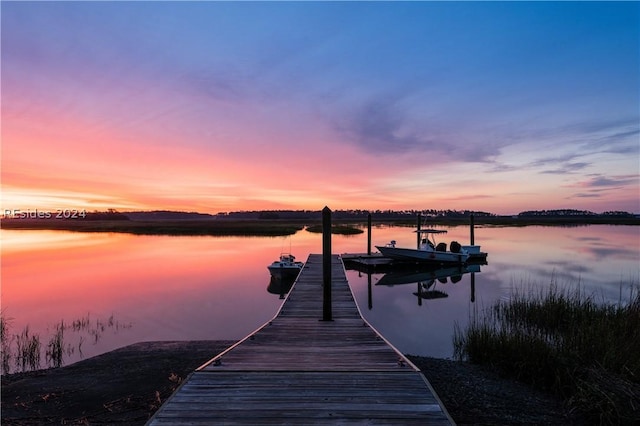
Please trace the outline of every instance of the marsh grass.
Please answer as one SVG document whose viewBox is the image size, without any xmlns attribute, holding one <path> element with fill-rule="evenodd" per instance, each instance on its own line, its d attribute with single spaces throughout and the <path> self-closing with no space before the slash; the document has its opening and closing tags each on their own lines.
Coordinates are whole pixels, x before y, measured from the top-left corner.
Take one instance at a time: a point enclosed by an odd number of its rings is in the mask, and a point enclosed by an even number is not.
<svg viewBox="0 0 640 426">
<path fill-rule="evenodd" d="M 10 363 L 12 358 L 11 345 L 12 337 L 9 332 L 9 330 L 11 319 L 6 317 L 3 312 L 0 316 L 0 348 L 1 354 L 0 367 L 2 372 L 9 371 L 10 369 Z"/>
<path fill-rule="evenodd" d="M 45 346 L 39 334 L 32 333 L 28 324 L 19 334 L 11 334 L 10 329 L 11 318 L 6 317 L 3 312 L 0 318 L 0 343 L 2 351 L 2 357 L 0 366 L 2 374 L 37 370 L 43 368 L 42 357 L 44 354 L 45 368 L 56 368 L 64 365 L 65 360 L 77 352 L 82 357 L 83 353 L 82 347 L 88 337 L 96 345 L 105 332 L 109 330 L 117 331 L 131 328 L 133 324 L 125 324 L 117 321 L 113 314 L 105 320 L 90 318 L 89 314 L 69 322 L 62 320 L 55 324 Z M 77 343 L 71 343 L 69 334 L 74 334 L 78 336 Z"/>
<path fill-rule="evenodd" d="M 341 235 L 353 235 L 360 234 L 364 232 L 362 229 L 351 226 L 345 225 L 331 225 L 331 233 Z M 306 231 L 313 233 L 323 233 L 323 225 L 312 225 L 306 227 Z"/>
<path fill-rule="evenodd" d="M 61 321 L 56 327 L 55 333 L 51 337 L 48 343 L 46 353 L 46 360 L 50 366 L 56 368 L 61 366 L 63 362 L 63 356 L 65 353 L 64 336 L 65 326 L 64 321 Z M 73 353 L 70 345 L 68 351 L 69 355 Z"/>
<path fill-rule="evenodd" d="M 17 352 L 15 357 L 16 361 L 16 367 L 21 369 L 23 371 L 40 369 L 40 365 L 41 346 L 40 339 L 38 334 L 31 334 L 28 324 L 19 335 L 16 335 L 16 340 Z"/>
<path fill-rule="evenodd" d="M 155 221 L 121 220 L 71 220 L 49 219 L 10 219 L 1 221 L 2 229 L 36 229 L 59 230 L 82 232 L 107 232 L 128 233 L 138 235 L 172 235 L 177 236 L 181 235 L 196 236 L 283 236 L 292 235 L 303 228 L 305 224 L 286 221 L 235 220 L 167 220 Z"/>
<path fill-rule="evenodd" d="M 456 323 L 454 334 L 454 355 L 459 359 L 466 359 L 474 363 L 492 365 L 506 374 L 539 388 L 551 391 L 563 397 L 570 406 L 601 424 L 621 424 L 632 423 L 640 419 L 640 301 L 639 286 L 630 286 L 629 300 L 611 304 L 600 301 L 592 294 L 584 294 L 579 287 L 561 291 L 553 281 L 547 291 L 522 293 L 516 291 L 510 300 L 497 302 L 492 307 L 473 317 L 464 332 Z"/>
</svg>

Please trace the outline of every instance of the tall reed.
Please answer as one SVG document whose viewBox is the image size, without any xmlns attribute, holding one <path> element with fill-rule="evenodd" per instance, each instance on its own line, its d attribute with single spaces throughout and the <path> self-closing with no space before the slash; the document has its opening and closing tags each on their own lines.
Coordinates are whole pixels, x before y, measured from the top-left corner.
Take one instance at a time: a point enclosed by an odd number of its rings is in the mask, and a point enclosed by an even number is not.
<svg viewBox="0 0 640 426">
<path fill-rule="evenodd" d="M 617 304 L 598 303 L 594 295 L 584 295 L 579 286 L 571 290 L 560 290 L 554 281 L 545 292 L 524 294 L 516 291 L 508 301 L 499 301 L 490 308 L 474 316 L 464 331 L 456 324 L 454 331 L 454 355 L 460 359 L 466 359 L 474 363 L 491 365 L 516 378 L 543 389 L 550 390 L 560 395 L 572 406 L 600 423 L 627 423 L 640 419 L 640 350 L 640 293 L 637 286 L 632 285 L 628 302 L 620 300 Z"/>
<path fill-rule="evenodd" d="M 22 371 L 31 370 L 35 370 L 40 368 L 41 350 L 41 345 L 39 335 L 31 335 L 28 324 L 20 334 L 16 336 L 17 353 L 16 358 L 16 367 L 21 368 Z"/>
<path fill-rule="evenodd" d="M 63 361 L 64 349 L 64 337 L 65 325 L 62 319 L 61 322 L 56 325 L 56 331 L 51 337 L 48 343 L 46 353 L 46 358 L 49 366 L 56 368 L 61 366 Z"/>
<path fill-rule="evenodd" d="M 10 371 L 10 364 L 12 356 L 11 347 L 11 339 L 9 331 L 9 322 L 12 321 L 3 314 L 5 313 L 0 313 L 0 347 L 1 355 L 0 366 L 2 374 L 4 374 Z"/>
<path fill-rule="evenodd" d="M 98 319 L 92 321 L 89 315 L 76 319 L 71 322 L 66 322 L 62 320 L 54 326 L 54 331 L 43 346 L 40 336 L 36 334 L 32 334 L 29 325 L 26 325 L 20 334 L 11 334 L 10 329 L 11 318 L 7 318 L 5 314 L 0 312 L 0 348 L 2 352 L 0 361 L 1 373 L 6 374 L 40 369 L 43 353 L 45 358 L 47 367 L 57 368 L 63 365 L 66 357 L 71 357 L 77 350 L 81 357 L 83 356 L 83 344 L 89 336 L 92 343 L 96 345 L 108 328 L 112 329 L 115 334 L 122 329 L 128 329 L 132 327 L 131 323 L 119 323 L 113 314 L 105 321 Z M 79 339 L 77 344 L 70 344 L 67 331 L 77 334 Z"/>
</svg>

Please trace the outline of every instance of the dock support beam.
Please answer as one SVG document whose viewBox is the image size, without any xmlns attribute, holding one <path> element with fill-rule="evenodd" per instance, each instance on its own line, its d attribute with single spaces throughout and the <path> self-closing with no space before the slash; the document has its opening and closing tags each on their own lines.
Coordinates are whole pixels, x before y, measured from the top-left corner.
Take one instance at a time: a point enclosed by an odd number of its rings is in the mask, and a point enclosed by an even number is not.
<svg viewBox="0 0 640 426">
<path fill-rule="evenodd" d="M 332 252 L 331 241 L 331 211 L 326 205 L 322 212 L 323 246 L 323 316 L 322 321 L 332 321 L 331 283 L 332 279 L 331 272 L 331 256 Z"/>
<path fill-rule="evenodd" d="M 371 213 L 368 213 L 367 220 L 367 234 L 368 238 L 367 253 L 369 255 L 371 255 L 371 239 L 372 221 L 372 217 Z"/>
<path fill-rule="evenodd" d="M 420 234 L 422 218 L 421 217 L 421 213 L 418 213 L 417 218 L 417 225 L 416 227 L 417 231 L 416 236 L 417 234 L 417 249 L 420 249 L 421 239 L 421 232 Z"/>
<path fill-rule="evenodd" d="M 475 245 L 474 238 L 474 214 L 470 215 L 470 245 Z"/>
</svg>

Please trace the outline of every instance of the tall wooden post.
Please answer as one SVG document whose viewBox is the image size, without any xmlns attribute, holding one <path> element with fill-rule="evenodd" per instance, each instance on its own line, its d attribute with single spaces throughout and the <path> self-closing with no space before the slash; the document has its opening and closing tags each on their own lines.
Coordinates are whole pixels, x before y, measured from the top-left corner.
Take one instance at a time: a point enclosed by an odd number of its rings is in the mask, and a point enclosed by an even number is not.
<svg viewBox="0 0 640 426">
<path fill-rule="evenodd" d="M 371 237 L 372 221 L 372 217 L 371 213 L 368 213 L 367 220 L 367 232 L 368 238 L 367 251 L 367 255 L 371 255 Z"/>
<path fill-rule="evenodd" d="M 474 239 L 474 214 L 470 215 L 470 245 L 474 245 L 475 244 Z"/>
<path fill-rule="evenodd" d="M 420 234 L 421 226 L 421 215 L 422 214 L 418 213 L 417 218 L 417 227 L 416 225 L 417 233 L 417 249 L 420 249 L 421 237 L 421 232 Z"/>
<path fill-rule="evenodd" d="M 323 316 L 322 321 L 332 321 L 331 280 L 332 282 L 331 269 L 331 257 L 332 253 L 331 242 L 331 210 L 326 206 L 322 211 L 323 247 Z"/>
</svg>

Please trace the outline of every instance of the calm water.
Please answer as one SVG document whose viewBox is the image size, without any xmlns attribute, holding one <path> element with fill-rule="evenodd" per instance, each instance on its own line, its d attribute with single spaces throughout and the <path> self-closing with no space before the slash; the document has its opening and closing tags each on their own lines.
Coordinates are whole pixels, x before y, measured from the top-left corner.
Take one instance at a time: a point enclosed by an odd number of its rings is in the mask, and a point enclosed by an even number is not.
<svg viewBox="0 0 640 426">
<path fill-rule="evenodd" d="M 270 277 L 266 266 L 290 248 L 299 260 L 306 260 L 308 253 L 321 253 L 321 235 L 302 231 L 290 238 L 137 236 L 122 234 L 89 234 L 47 231 L 10 231 L 2 230 L 2 314 L 9 322 L 13 343 L 28 324 L 30 335 L 37 335 L 44 349 L 60 321 L 65 323 L 64 343 L 67 349 L 66 364 L 136 342 L 159 340 L 239 339 L 260 326 L 274 315 L 282 302 L 279 295 L 268 292 Z M 552 280 L 560 285 L 577 286 L 607 301 L 616 301 L 629 294 L 629 285 L 639 285 L 640 227 L 599 225 L 576 227 L 478 227 L 475 232 L 476 242 L 489 253 L 488 262 L 475 274 L 473 290 L 470 274 L 443 282 L 436 280 L 429 289 L 441 291 L 446 297 L 419 301 L 415 294 L 419 285 L 416 281 L 390 286 L 384 285 L 383 274 L 368 275 L 348 269 L 347 274 L 362 313 L 392 344 L 405 353 L 446 358 L 452 355 L 451 338 L 455 322 L 465 325 L 471 313 L 509 295 L 514 287 L 533 292 L 549 286 Z M 373 229 L 372 245 L 381 245 L 394 238 L 400 246 L 415 246 L 415 236 L 410 228 L 382 227 Z M 333 253 L 366 252 L 365 233 L 357 236 L 333 236 Z M 467 242 L 470 234 L 467 226 L 448 229 L 445 241 Z M 40 363 L 47 366 L 44 354 Z"/>
</svg>

